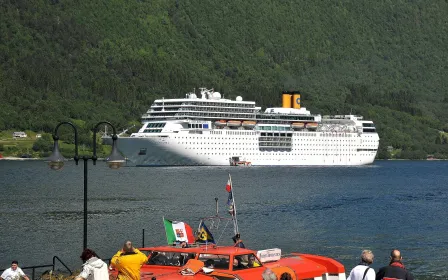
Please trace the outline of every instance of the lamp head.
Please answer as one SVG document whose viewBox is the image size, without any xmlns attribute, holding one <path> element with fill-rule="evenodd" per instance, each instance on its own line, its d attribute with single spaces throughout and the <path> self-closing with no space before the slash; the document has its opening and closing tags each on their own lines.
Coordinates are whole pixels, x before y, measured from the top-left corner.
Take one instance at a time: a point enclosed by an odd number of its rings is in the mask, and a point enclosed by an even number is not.
<svg viewBox="0 0 448 280">
<path fill-rule="evenodd" d="M 117 148 L 116 142 L 117 140 L 117 136 L 115 135 L 113 135 L 112 140 L 113 140 L 112 147 L 112 151 L 108 158 L 107 157 L 106 162 L 111 169 L 117 169 L 121 167 L 125 162 L 125 158 L 121 155 Z"/>
<path fill-rule="evenodd" d="M 55 137 L 54 135 L 54 145 L 52 154 L 48 157 L 46 161 L 48 162 L 50 168 L 54 170 L 58 170 L 62 169 L 66 160 L 62 155 L 59 150 L 58 140 L 57 136 Z"/>
</svg>

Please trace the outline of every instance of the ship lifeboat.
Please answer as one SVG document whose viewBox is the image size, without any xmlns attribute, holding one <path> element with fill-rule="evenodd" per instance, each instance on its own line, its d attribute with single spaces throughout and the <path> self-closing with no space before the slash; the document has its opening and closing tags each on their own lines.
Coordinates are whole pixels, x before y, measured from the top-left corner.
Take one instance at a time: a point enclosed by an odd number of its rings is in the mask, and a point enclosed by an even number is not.
<svg viewBox="0 0 448 280">
<path fill-rule="evenodd" d="M 215 121 L 215 126 L 221 126 L 219 127 L 224 126 L 226 125 L 226 121 L 222 120 Z"/>
<path fill-rule="evenodd" d="M 318 126 L 318 123 L 307 123 L 306 126 L 307 129 L 312 130 L 316 130 Z"/>
<path fill-rule="evenodd" d="M 293 129 L 302 129 L 306 126 L 304 125 L 306 124 L 299 122 L 296 123 L 292 123 L 291 126 Z"/>
<path fill-rule="evenodd" d="M 241 126 L 241 121 L 231 120 L 227 122 L 227 126 L 232 127 L 237 127 Z"/>
<path fill-rule="evenodd" d="M 255 127 L 256 123 L 255 121 L 243 121 L 242 124 L 242 126 L 247 128 L 251 128 Z"/>
</svg>

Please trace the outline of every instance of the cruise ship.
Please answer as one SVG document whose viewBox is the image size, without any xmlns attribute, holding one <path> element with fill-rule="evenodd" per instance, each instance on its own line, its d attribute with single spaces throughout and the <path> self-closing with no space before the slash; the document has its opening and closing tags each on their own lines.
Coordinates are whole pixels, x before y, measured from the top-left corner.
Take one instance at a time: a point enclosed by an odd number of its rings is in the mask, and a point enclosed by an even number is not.
<svg viewBox="0 0 448 280">
<path fill-rule="evenodd" d="M 293 166 L 347 166 L 371 164 L 375 159 L 379 143 L 379 138 L 373 122 L 356 115 L 345 115 L 323 116 L 319 114 L 312 114 L 301 105 L 299 91 L 282 92 L 282 107 L 267 108 L 263 111 L 254 101 L 245 101 L 240 95 L 234 99 L 226 99 L 218 92 L 201 87 L 198 93 L 194 92 L 187 93 L 184 98 L 172 99 L 157 99 L 142 117 L 142 126 L 138 132 L 126 137 L 119 137 L 117 143 L 119 149 L 127 159 L 127 164 L 137 166 L 173 166 L 196 165 L 218 166 L 235 165 L 241 162 L 256 166 L 286 165 Z"/>
</svg>

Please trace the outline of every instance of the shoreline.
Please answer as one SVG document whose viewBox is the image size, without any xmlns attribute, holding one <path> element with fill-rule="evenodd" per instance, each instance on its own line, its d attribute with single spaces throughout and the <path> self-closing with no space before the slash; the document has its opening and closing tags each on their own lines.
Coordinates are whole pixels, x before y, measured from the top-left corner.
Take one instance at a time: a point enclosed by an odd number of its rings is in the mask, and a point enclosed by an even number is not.
<svg viewBox="0 0 448 280">
<path fill-rule="evenodd" d="M 1 160 L 10 161 L 36 161 L 40 160 L 43 161 L 47 159 L 45 158 L 29 158 L 13 157 L 10 156 L 6 157 L 0 157 L 0 162 Z M 448 159 L 375 159 L 375 161 L 447 161 Z M 103 160 L 103 158 L 98 158 L 98 160 Z M 74 160 L 72 159 L 66 159 L 69 161 Z"/>
<path fill-rule="evenodd" d="M 4 157 L 0 158 L 0 160 L 16 161 L 20 161 L 35 160 L 45 160 L 45 158 L 28 158 L 12 157 Z"/>
</svg>

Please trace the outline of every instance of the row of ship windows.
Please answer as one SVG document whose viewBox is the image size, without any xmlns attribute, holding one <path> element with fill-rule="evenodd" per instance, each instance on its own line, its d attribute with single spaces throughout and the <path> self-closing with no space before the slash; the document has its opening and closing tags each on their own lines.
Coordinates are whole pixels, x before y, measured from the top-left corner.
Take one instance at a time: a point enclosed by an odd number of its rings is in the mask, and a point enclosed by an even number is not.
<svg viewBox="0 0 448 280">
<path fill-rule="evenodd" d="M 278 123 L 283 121 L 281 120 L 290 121 L 314 121 L 316 117 L 310 116 L 282 115 L 262 114 L 257 113 L 252 110 L 240 110 L 236 109 L 218 110 L 192 110 L 187 108 L 179 109 L 169 109 L 165 108 L 164 110 L 160 109 L 151 111 L 144 115 L 142 119 L 145 120 L 156 120 L 165 117 L 172 117 L 176 116 L 177 119 L 185 119 L 191 116 L 206 117 L 217 119 L 222 118 L 239 118 L 256 119 L 264 121 L 273 120 L 271 123 Z"/>
<path fill-rule="evenodd" d="M 173 138 L 182 138 L 203 139 L 217 139 L 219 138 L 213 137 L 206 137 L 186 136 L 176 136 Z M 237 140 L 250 140 L 250 139 L 254 140 L 258 139 L 257 137 L 249 138 L 243 138 L 225 137 L 226 139 Z M 263 134 L 260 136 L 279 137 L 292 137 L 290 136 L 286 136 L 286 134 L 270 135 L 272 134 L 267 135 Z M 344 142 L 351 141 L 356 141 L 356 139 L 350 140 L 352 139 L 343 140 L 345 139 L 340 139 L 336 140 L 324 140 L 327 141 L 346 141 Z M 316 139 L 318 140 L 312 139 L 304 138 L 300 140 L 309 141 L 324 141 L 322 140 Z M 234 134 L 237 135 L 256 135 L 256 133 L 250 133 L 250 132 L 246 134 Z M 370 141 L 378 141 L 376 140 L 372 140 L 360 139 L 365 142 Z M 216 135 L 217 134 L 223 134 L 221 133 L 217 133 L 222 131 L 217 131 Z M 297 135 L 293 134 L 296 136 L 303 136 L 301 135 Z"/>
<path fill-rule="evenodd" d="M 248 131 L 250 132 L 242 131 L 226 131 L 226 135 L 255 135 L 258 133 L 254 132 Z M 221 132 L 223 131 L 218 131 Z"/>
<path fill-rule="evenodd" d="M 258 142 L 235 143 L 224 143 L 226 142 L 213 143 L 213 145 L 232 145 L 236 144 L 237 146 L 241 146 L 256 145 L 261 142 L 262 143 L 289 143 L 293 145 L 308 146 L 316 146 L 316 144 L 297 143 L 286 141 L 262 141 Z M 210 146 L 210 143 L 195 142 L 177 142 L 177 144 L 182 144 L 201 145 L 205 145 L 209 144 Z M 333 144 L 320 144 L 320 146 L 335 146 L 339 147 L 348 146 L 353 146 L 350 144 L 339 144 L 335 143 Z M 370 145 L 364 144 L 366 145 L 360 145 L 363 146 L 372 146 Z"/>
<path fill-rule="evenodd" d="M 221 108 L 214 107 L 210 108 L 210 107 L 184 107 L 177 110 L 180 111 L 200 112 L 217 112 L 222 113 L 227 112 L 246 113 L 248 113 L 255 114 L 256 112 L 255 108 L 245 108 L 247 109 L 241 108 L 242 109 L 236 108 L 237 109 L 229 107 L 231 108 L 219 107 Z"/>
<path fill-rule="evenodd" d="M 252 131 L 226 131 L 226 135 L 257 135 L 257 133 Z M 339 134 L 323 133 L 319 135 L 322 137 L 355 137 L 355 135 L 351 134 Z M 315 137 L 320 136 L 318 135 L 320 134 L 316 133 L 298 132 L 300 133 L 293 133 L 292 135 L 297 136 L 304 136 Z M 263 132 L 262 131 L 261 136 L 286 136 L 286 135 L 290 136 L 291 134 L 279 133 L 269 133 Z M 189 124 L 188 127 L 191 128 L 208 128 L 208 124 Z M 161 127 L 165 125 L 165 123 L 154 123 L 152 124 L 148 124 L 147 128 L 154 127 Z M 210 134 L 217 135 L 222 135 L 224 131 L 210 131 Z M 144 131 L 146 132 L 155 133 L 153 132 L 158 132 L 162 131 L 158 129 L 154 131 Z"/>
<path fill-rule="evenodd" d="M 151 113 L 168 112 L 211 112 L 224 113 L 228 112 L 243 113 L 250 113 L 255 115 L 256 111 L 253 109 L 243 109 L 223 108 L 199 108 L 188 107 L 184 107 L 180 108 L 162 108 L 156 108 L 149 112 Z"/>
<path fill-rule="evenodd" d="M 322 147 L 344 147 L 346 146 L 351 147 L 351 145 L 340 145 L 336 146 L 328 144 L 324 144 L 326 145 L 322 145 Z M 291 144 L 287 146 L 314 146 L 315 148 L 315 145 L 307 144 Z M 239 146 L 243 146 L 256 145 L 256 144 L 243 143 Z M 191 142 L 190 143 L 186 142 L 178 142 L 178 144 L 194 144 L 192 145 L 196 144 Z M 222 149 L 220 148 L 215 147 L 211 148 L 205 148 L 204 146 L 204 149 Z M 285 143 L 275 142 L 271 144 L 273 144 L 277 143 L 278 144 L 287 144 Z M 194 147 L 190 149 L 200 149 Z M 364 145 L 362 147 L 368 146 L 369 145 Z M 220 145 L 227 145 L 224 143 Z M 246 149 L 248 148 L 243 148 Z M 220 144 L 219 142 L 218 144 Z M 236 149 L 238 149 L 237 147 Z M 202 150 L 202 147 L 201 148 Z"/>
<path fill-rule="evenodd" d="M 333 153 L 325 154 L 303 153 L 293 153 L 287 152 L 290 153 L 289 156 L 298 156 L 302 155 L 313 156 L 360 156 L 371 156 L 371 154 L 331 154 Z M 284 156 L 284 154 L 277 153 L 271 154 L 265 154 L 268 152 L 278 152 L 276 151 L 266 151 L 262 153 L 243 153 L 242 156 L 254 155 L 255 156 L 271 156 L 273 155 Z M 227 153 L 196 153 L 199 155 L 219 155 L 230 156 L 235 154 Z"/>
<path fill-rule="evenodd" d="M 163 106 L 161 107 L 176 106 L 205 106 L 222 107 L 226 106 L 227 107 L 231 107 L 250 108 L 255 108 L 255 104 L 253 103 L 248 104 L 242 103 L 235 103 L 215 102 L 199 102 L 195 101 L 191 102 L 169 102 L 163 101 L 165 102 L 156 102 L 150 107 Z"/>
<path fill-rule="evenodd" d="M 187 119 L 195 116 L 203 118 L 205 117 L 214 118 L 212 119 L 220 118 L 224 118 L 229 119 L 227 118 L 248 119 L 255 119 L 254 114 L 240 113 L 237 112 L 233 113 L 210 112 L 204 112 L 204 113 L 184 111 L 183 112 L 179 111 L 174 112 L 172 113 L 165 111 L 161 111 L 160 114 L 154 115 L 152 115 L 148 117 L 143 118 L 143 119 L 148 120 L 155 120 L 168 118 L 172 117 L 176 117 L 178 119 Z M 151 114 L 155 113 L 157 112 L 153 112 Z"/>
<path fill-rule="evenodd" d="M 238 148 L 201 148 L 187 147 L 184 149 L 189 149 L 193 150 L 193 149 L 197 150 L 201 149 L 199 150 L 241 150 Z M 360 151 L 377 151 L 377 149 L 357 149 L 355 150 L 359 152 Z M 301 149 L 299 150 L 306 151 L 314 151 L 323 150 L 321 149 Z M 348 151 L 352 150 L 354 151 L 355 149 L 338 149 L 338 151 Z M 243 150 L 258 150 L 258 148 L 246 148 Z M 264 147 L 259 147 L 262 148 Z"/>
<path fill-rule="evenodd" d="M 299 139 L 295 140 L 294 138 L 294 141 L 313 142 L 345 142 L 347 143 L 352 142 L 356 142 L 356 140 L 355 139 L 351 140 L 344 140 L 346 141 L 339 139 L 312 139 L 314 140 L 308 139 Z M 181 136 L 177 137 L 176 135 L 175 139 L 179 138 L 180 139 L 193 139 L 197 140 L 210 139 L 220 140 L 221 141 L 226 139 L 222 139 L 211 137 L 203 137 L 185 136 Z M 230 140 L 245 140 L 248 142 L 258 142 L 259 138 L 233 138 Z M 373 142 L 375 143 L 379 141 L 375 140 L 363 140 L 363 142 Z M 205 143 L 199 142 L 197 144 L 211 144 L 209 143 Z M 232 144 L 237 144 L 239 145 L 244 143 L 239 142 L 238 143 L 234 143 Z M 223 144 L 221 143 L 212 143 L 215 144 Z M 197 143 L 195 141 L 194 144 L 196 144 Z M 262 138 L 265 139 L 267 138 Z"/>
</svg>

